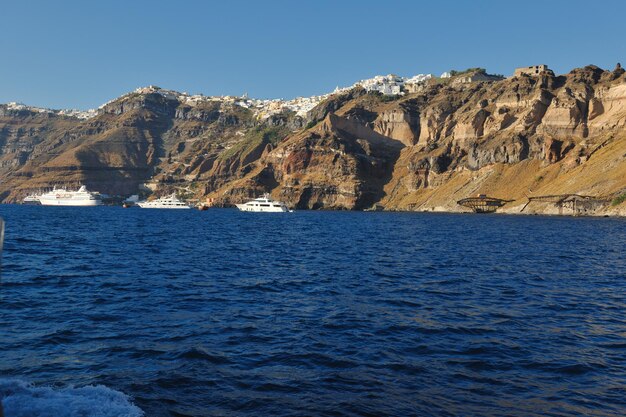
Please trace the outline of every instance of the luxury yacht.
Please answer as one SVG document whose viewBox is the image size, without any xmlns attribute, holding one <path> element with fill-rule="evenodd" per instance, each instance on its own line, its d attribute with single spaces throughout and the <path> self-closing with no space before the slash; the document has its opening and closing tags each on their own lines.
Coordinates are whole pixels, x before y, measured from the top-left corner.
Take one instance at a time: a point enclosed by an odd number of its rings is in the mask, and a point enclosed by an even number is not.
<svg viewBox="0 0 626 417">
<path fill-rule="evenodd" d="M 151 201 L 144 201 L 135 203 L 141 208 L 145 208 L 168 209 L 190 209 L 191 207 L 186 203 L 178 199 L 175 194 L 166 197 L 162 197 L 158 199 Z"/>
<path fill-rule="evenodd" d="M 64 188 L 56 188 L 39 196 L 38 199 L 41 205 L 72 206 L 97 206 L 102 204 L 100 193 L 88 191 L 84 185 L 80 187 L 78 191 L 69 191 Z"/>
<path fill-rule="evenodd" d="M 236 204 L 236 206 L 240 211 L 259 212 L 288 212 L 290 211 L 284 203 L 272 200 L 269 194 L 265 193 L 263 197 L 252 200 L 247 202 L 243 204 Z"/>
</svg>

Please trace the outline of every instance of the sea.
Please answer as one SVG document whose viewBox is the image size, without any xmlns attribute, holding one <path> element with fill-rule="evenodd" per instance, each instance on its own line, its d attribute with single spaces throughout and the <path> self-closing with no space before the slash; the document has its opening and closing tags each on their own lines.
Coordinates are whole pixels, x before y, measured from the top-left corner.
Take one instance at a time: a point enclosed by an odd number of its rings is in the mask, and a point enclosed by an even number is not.
<svg viewBox="0 0 626 417">
<path fill-rule="evenodd" d="M 233 209 L 189 210 L 156 210 L 114 207 L 83 208 L 0 205 L 6 228 L 0 283 L 0 393 L 6 417 L 276 416 L 626 416 L 626 218 L 600 218 L 418 213 L 304 211 L 289 213 L 241 213 Z"/>
</svg>

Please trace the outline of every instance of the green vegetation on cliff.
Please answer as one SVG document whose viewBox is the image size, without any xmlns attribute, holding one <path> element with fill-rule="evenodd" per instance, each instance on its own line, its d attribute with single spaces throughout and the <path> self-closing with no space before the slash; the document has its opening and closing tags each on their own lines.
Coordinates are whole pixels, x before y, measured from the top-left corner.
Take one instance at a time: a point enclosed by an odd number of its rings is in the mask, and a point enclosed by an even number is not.
<svg viewBox="0 0 626 417">
<path fill-rule="evenodd" d="M 459 71 L 455 70 L 451 70 L 450 73 L 451 76 L 463 75 L 464 74 L 477 73 L 486 74 L 486 69 L 484 68 L 477 67 L 473 68 L 469 68 L 465 70 Z"/>
<path fill-rule="evenodd" d="M 273 126 L 269 127 L 265 126 L 258 126 L 251 129 L 247 132 L 242 140 L 233 146 L 221 153 L 218 159 L 221 160 L 226 160 L 238 155 L 243 159 L 248 155 L 260 147 L 269 144 L 274 146 L 287 136 L 289 132 L 284 126 Z"/>
<path fill-rule="evenodd" d="M 612 206 L 616 206 L 621 204 L 626 201 L 626 192 L 618 196 L 613 199 L 611 203 Z"/>
</svg>

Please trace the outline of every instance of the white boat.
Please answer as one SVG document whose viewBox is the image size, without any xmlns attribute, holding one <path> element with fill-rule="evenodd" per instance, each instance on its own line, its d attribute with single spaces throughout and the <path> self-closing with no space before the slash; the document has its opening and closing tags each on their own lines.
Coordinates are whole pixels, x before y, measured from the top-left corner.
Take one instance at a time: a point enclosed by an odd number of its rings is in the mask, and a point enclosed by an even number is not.
<svg viewBox="0 0 626 417">
<path fill-rule="evenodd" d="M 137 195 L 131 195 L 131 196 L 127 198 L 122 202 L 122 206 L 125 208 L 127 208 L 135 206 L 139 201 L 139 196 Z"/>
<path fill-rule="evenodd" d="M 28 205 L 39 205 L 41 204 L 40 199 L 40 195 L 38 194 L 30 194 L 23 199 L 23 204 Z"/>
<path fill-rule="evenodd" d="M 88 191 L 84 185 L 79 188 L 79 191 L 70 191 L 63 188 L 56 188 L 39 196 L 38 199 L 41 205 L 72 206 L 98 206 L 102 204 L 100 193 Z"/>
<path fill-rule="evenodd" d="M 186 203 L 178 199 L 174 193 L 170 196 L 164 197 L 151 201 L 144 201 L 135 203 L 141 208 L 145 208 L 168 209 L 190 209 L 191 207 Z"/>
<path fill-rule="evenodd" d="M 280 202 L 272 200 L 269 194 L 265 193 L 263 197 L 252 200 L 247 202 L 243 204 L 236 204 L 236 206 L 240 211 L 255 212 L 289 212 L 289 210 L 285 203 Z"/>
</svg>

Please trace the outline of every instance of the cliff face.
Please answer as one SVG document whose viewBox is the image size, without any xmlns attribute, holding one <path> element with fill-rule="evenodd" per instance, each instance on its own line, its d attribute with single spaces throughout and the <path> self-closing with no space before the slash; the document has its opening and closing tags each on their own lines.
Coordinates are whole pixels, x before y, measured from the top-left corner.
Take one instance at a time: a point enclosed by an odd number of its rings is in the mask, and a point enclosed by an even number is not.
<svg viewBox="0 0 626 417">
<path fill-rule="evenodd" d="M 157 93 L 131 94 L 104 106 L 96 117 L 85 121 L 70 117 L 22 110 L 18 112 L 8 110 L 6 106 L 0 106 L 0 196 L 7 201 L 19 201 L 25 194 L 57 185 L 76 186 L 83 183 L 91 189 L 114 195 L 136 193 L 143 183 L 159 191 L 168 192 L 174 187 L 183 188 L 193 194 L 201 195 L 245 173 L 242 166 L 261 157 L 261 152 L 241 145 L 254 144 L 254 134 L 268 129 L 274 141 L 281 139 L 290 131 L 281 126 L 280 115 L 261 122 L 257 121 L 249 110 L 231 104 L 219 102 L 204 102 L 191 105 Z M 287 119 L 293 119 L 292 115 L 283 115 Z"/>
<path fill-rule="evenodd" d="M 378 203 L 388 209 L 431 210 L 460 210 L 455 201 L 480 192 L 513 201 L 504 210 L 518 211 L 528 196 L 571 193 L 610 197 L 626 191 L 626 76 L 621 68 L 609 72 L 590 65 L 563 75 L 521 76 L 490 83 L 432 83 L 420 92 L 393 99 L 357 89 L 325 101 L 302 118 L 288 112 L 260 120 L 247 108 L 219 101 L 192 104 L 156 93 L 132 94 L 106 105 L 97 117 L 84 121 L 68 117 L 0 109 L 0 195 L 8 201 L 18 199 L 29 191 L 59 183 L 83 183 L 102 192 L 127 195 L 146 182 L 159 193 L 177 189 L 200 198 L 208 195 L 220 204 L 232 204 L 266 191 L 298 208 L 363 209 Z"/>
<path fill-rule="evenodd" d="M 257 182 L 270 177 L 282 199 L 294 206 L 301 208 L 360 209 L 368 207 L 381 199 L 384 195 L 383 187 L 390 177 L 395 162 L 404 146 L 400 141 L 380 134 L 370 128 L 351 119 L 330 113 L 313 128 L 289 137 L 274 150 L 270 151 L 259 161 L 260 170 L 249 177 Z"/>
<path fill-rule="evenodd" d="M 526 196 L 573 193 L 597 196 L 608 196 L 626 189 L 625 137 L 626 115 L 623 106 L 626 101 L 626 79 L 621 69 L 610 72 L 592 66 L 575 70 L 565 76 L 519 77 L 495 83 L 471 86 L 460 91 L 442 86 L 427 102 L 421 113 L 421 132 L 417 145 L 404 150 L 398 162 L 384 202 L 389 207 L 429 210 L 455 210 L 454 201 L 480 192 L 515 201 L 507 207 L 517 207 Z M 596 151 L 609 146 L 613 151 L 601 156 Z M 602 164 L 594 163 L 603 157 Z"/>
</svg>

